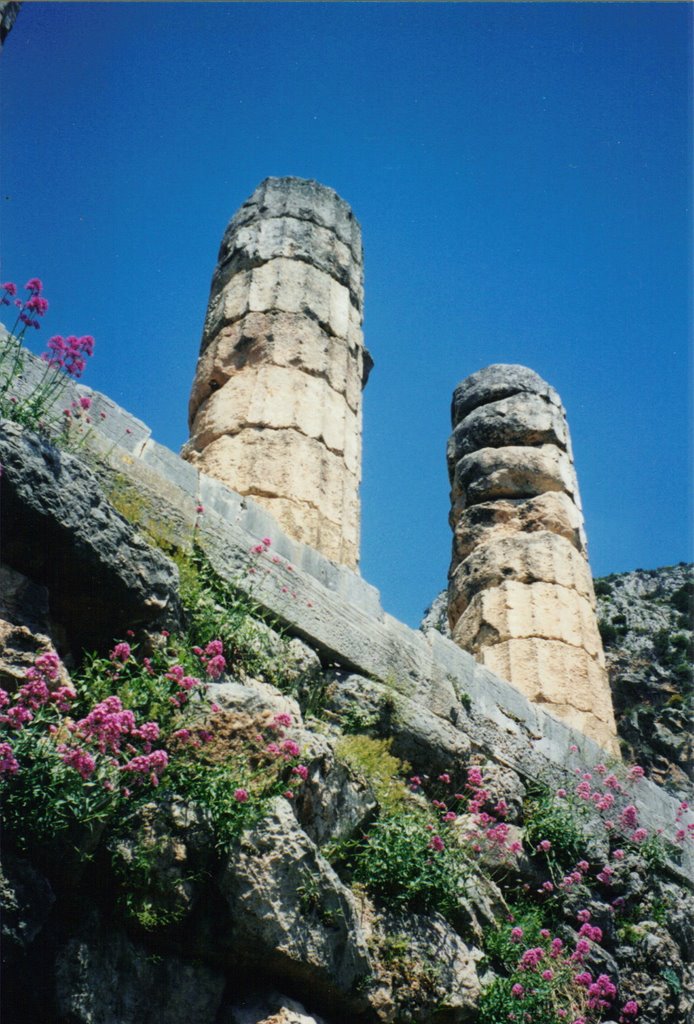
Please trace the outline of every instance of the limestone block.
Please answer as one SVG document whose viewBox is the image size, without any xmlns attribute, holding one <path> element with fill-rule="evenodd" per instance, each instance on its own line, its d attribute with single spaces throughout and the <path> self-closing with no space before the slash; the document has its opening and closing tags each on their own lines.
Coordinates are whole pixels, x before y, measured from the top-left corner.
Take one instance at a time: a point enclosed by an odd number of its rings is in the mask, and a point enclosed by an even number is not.
<svg viewBox="0 0 694 1024">
<path fill-rule="evenodd" d="M 485 589 L 475 595 L 453 628 L 453 639 L 475 654 L 483 647 L 515 638 L 537 637 L 561 641 L 565 644 L 586 650 L 590 656 L 605 663 L 595 615 L 591 603 L 574 590 L 549 583 L 528 584 L 510 579 L 500 585 Z"/>
<path fill-rule="evenodd" d="M 514 684 L 531 700 L 558 706 L 569 705 L 582 712 L 589 713 L 602 722 L 614 722 L 605 668 L 583 650 L 566 644 L 561 641 L 537 637 L 510 639 L 483 649 L 480 653 L 484 665 L 503 678 L 513 678 Z"/>
<path fill-rule="evenodd" d="M 237 229 L 250 222 L 262 218 L 290 217 L 300 220 L 306 220 L 330 230 L 343 242 L 349 246 L 355 258 L 361 261 L 362 257 L 361 228 L 348 203 L 341 199 L 335 191 L 315 181 L 292 177 L 274 178 L 270 177 L 263 181 L 230 221 L 229 229 Z"/>
<path fill-rule="evenodd" d="M 231 376 L 220 390 L 214 391 L 200 407 L 191 428 L 191 441 L 199 451 L 224 434 L 235 434 L 245 428 L 265 427 L 271 430 L 290 429 L 323 441 L 327 449 L 342 456 L 349 471 L 353 474 L 358 472 L 360 440 L 356 417 L 342 396 L 336 392 L 323 380 L 290 368 L 262 364 Z"/>
<path fill-rule="evenodd" d="M 352 301 L 361 310 L 363 303 L 363 275 L 361 258 L 355 258 L 350 247 L 331 230 L 309 221 L 285 216 L 259 219 L 243 225 L 228 228 L 221 245 L 217 268 L 213 282 L 213 290 L 223 286 L 236 271 L 280 257 L 303 261 L 328 274 L 349 289 Z"/>
<path fill-rule="evenodd" d="M 277 258 L 259 266 L 235 274 L 218 294 L 211 295 L 203 333 L 208 337 L 226 324 L 232 323 L 250 312 L 264 312 L 272 310 L 303 314 L 318 321 L 329 333 L 344 338 L 348 336 L 350 324 L 350 293 L 346 288 L 329 275 L 303 262 L 284 258 Z"/>
<path fill-rule="evenodd" d="M 225 327 L 204 347 L 199 360 L 190 401 L 189 413 L 191 422 L 200 404 L 215 390 L 222 386 L 230 376 L 250 366 L 265 364 L 297 368 L 310 375 L 324 379 L 331 388 L 344 396 L 350 408 L 356 412 L 361 406 L 361 396 L 368 370 L 368 355 L 364 350 L 361 329 L 353 325 L 346 340 L 330 335 L 314 320 L 300 314 L 272 311 L 268 313 L 250 313 L 234 323 Z"/>
<path fill-rule="evenodd" d="M 452 421 L 454 426 L 477 407 L 517 394 L 543 395 L 552 405 L 562 408 L 561 401 L 556 391 L 536 373 L 527 367 L 515 364 L 493 364 L 464 379 L 454 390 L 452 405 Z"/>
<path fill-rule="evenodd" d="M 225 435 L 212 442 L 200 453 L 193 453 L 192 459 L 200 469 L 233 487 L 240 493 L 252 496 L 271 511 L 290 534 L 310 543 L 317 537 L 330 539 L 330 555 L 323 547 L 319 547 L 327 556 L 336 558 L 335 549 L 342 546 L 337 539 L 344 537 L 346 550 L 351 551 L 358 539 L 358 478 L 348 470 L 342 457 L 327 450 L 323 443 L 293 430 L 262 430 L 258 428 L 235 435 Z"/>
<path fill-rule="evenodd" d="M 546 492 L 565 491 L 575 500 L 576 488 L 574 471 L 567 455 L 552 445 L 543 445 L 539 447 L 507 446 L 496 448 L 483 448 L 465 456 L 455 465 L 452 482 L 452 494 L 454 499 L 462 499 L 467 506 L 494 499 L 535 497 Z"/>
<path fill-rule="evenodd" d="M 291 536 L 302 536 L 304 543 L 321 552 L 327 557 L 342 565 L 353 567 L 358 563 L 359 543 L 359 525 L 357 512 L 351 514 L 347 511 L 341 523 L 335 523 L 325 517 L 320 510 L 303 505 L 289 498 L 266 496 L 259 496 L 255 499 L 262 504 Z"/>
<path fill-rule="evenodd" d="M 507 580 L 512 580 L 517 584 L 535 584 L 539 581 L 575 590 L 589 605 L 593 615 L 594 597 L 592 581 L 588 565 L 584 557 L 566 539 L 546 531 L 526 534 L 517 534 L 500 538 L 494 543 L 483 543 L 455 568 L 450 581 L 450 617 L 455 621 L 465 610 L 475 595 L 488 588 L 497 588 Z"/>
<path fill-rule="evenodd" d="M 465 559 L 479 544 L 492 545 L 508 537 L 520 534 L 549 531 L 566 540 L 579 552 L 585 556 L 586 546 L 582 515 L 570 497 L 564 492 L 552 491 L 527 499 L 509 499 L 487 502 L 460 508 L 456 504 L 452 507 L 450 519 L 454 534 L 454 552 L 458 559 Z"/>
<path fill-rule="evenodd" d="M 563 408 L 552 403 L 546 396 L 526 393 L 507 397 L 478 407 L 469 413 L 455 428 L 448 443 L 448 463 L 452 468 L 464 456 L 480 448 L 513 445 L 537 446 L 543 444 L 554 444 L 565 451 L 568 443 L 568 433 Z"/>
</svg>

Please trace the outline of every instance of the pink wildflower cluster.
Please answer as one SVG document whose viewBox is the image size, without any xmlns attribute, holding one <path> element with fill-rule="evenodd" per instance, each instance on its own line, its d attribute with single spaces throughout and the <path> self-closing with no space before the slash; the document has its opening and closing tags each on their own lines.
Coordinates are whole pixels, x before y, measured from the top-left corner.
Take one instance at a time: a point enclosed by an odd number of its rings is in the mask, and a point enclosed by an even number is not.
<svg viewBox="0 0 694 1024">
<path fill-rule="evenodd" d="M 204 649 L 196 646 L 192 650 L 198 657 L 202 663 L 208 676 L 213 679 L 219 679 L 225 671 L 227 664 L 223 651 L 223 644 L 221 640 L 217 639 L 209 642 Z"/>
<path fill-rule="evenodd" d="M 18 731 L 33 721 L 36 713 L 46 706 L 53 705 L 61 712 L 69 709 L 70 703 L 75 697 L 74 689 L 70 685 L 56 686 L 60 672 L 60 660 L 55 652 L 48 652 L 37 657 L 25 675 L 26 681 L 14 695 L 12 701 L 6 691 L 0 689 L 0 710 L 7 708 L 6 712 L 0 714 L 0 722 Z"/>
<path fill-rule="evenodd" d="M 200 687 L 201 683 L 197 677 L 192 677 L 185 674 L 185 669 L 179 663 L 170 668 L 165 677 L 176 684 L 179 690 L 169 698 L 171 704 L 176 707 L 181 708 L 188 702 L 191 693 L 195 688 Z"/>
<path fill-rule="evenodd" d="M 264 537 L 259 543 L 251 547 L 251 554 L 256 555 L 261 555 L 266 553 L 271 546 L 272 542 L 270 538 Z"/>
<path fill-rule="evenodd" d="M 93 356 L 94 346 L 94 337 L 87 335 L 79 338 L 73 335 L 63 338 L 60 334 L 49 339 L 46 352 L 41 355 L 42 360 L 52 367 L 64 370 L 67 374 L 75 379 L 80 378 L 86 366 L 86 358 Z"/>
<path fill-rule="evenodd" d="M 16 298 L 17 292 L 17 286 L 12 282 L 7 282 L 0 284 L 3 293 L 0 297 L 0 305 L 11 305 L 11 299 L 15 307 L 19 310 L 16 323 L 21 323 L 25 330 L 28 326 L 38 330 L 40 326 L 38 319 L 44 316 L 48 309 L 48 302 L 41 294 L 43 286 L 39 278 L 31 278 L 25 286 L 25 290 L 29 292 L 29 298 L 23 300 Z"/>
</svg>

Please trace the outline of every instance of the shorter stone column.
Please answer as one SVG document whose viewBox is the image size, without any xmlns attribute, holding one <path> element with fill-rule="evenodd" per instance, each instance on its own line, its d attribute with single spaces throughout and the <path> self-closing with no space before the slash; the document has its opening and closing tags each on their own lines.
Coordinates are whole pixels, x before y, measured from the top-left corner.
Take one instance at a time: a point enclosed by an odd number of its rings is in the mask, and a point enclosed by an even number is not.
<svg viewBox="0 0 694 1024">
<path fill-rule="evenodd" d="M 447 457 L 451 489 L 451 526 L 455 535 L 449 578 L 449 621 L 453 639 L 495 673 L 508 680 L 534 702 L 581 731 L 612 752 L 618 753 L 615 724 L 601 638 L 599 633 L 579 494 L 565 412 L 557 392 L 529 368 L 497 363 L 466 378 L 454 391 L 452 410 L 453 433 L 448 443 Z"/>
</svg>

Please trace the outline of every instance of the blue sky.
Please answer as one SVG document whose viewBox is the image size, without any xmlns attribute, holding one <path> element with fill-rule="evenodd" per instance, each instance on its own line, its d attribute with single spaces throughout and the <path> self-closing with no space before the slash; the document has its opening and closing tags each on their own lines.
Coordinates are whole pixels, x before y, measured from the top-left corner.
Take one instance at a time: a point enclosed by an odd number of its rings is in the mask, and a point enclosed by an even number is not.
<svg viewBox="0 0 694 1024">
<path fill-rule="evenodd" d="M 186 407 L 216 253 L 226 222 L 262 178 L 271 175 L 310 176 L 334 188 L 351 204 L 363 228 L 365 252 L 365 340 L 377 363 L 365 392 L 362 503 L 362 573 L 381 590 L 385 609 L 412 625 L 445 582 L 451 552 L 445 455 L 451 393 L 458 380 L 492 362 L 518 362 L 531 366 L 557 388 L 568 411 L 595 575 L 692 559 L 691 362 L 692 6 L 678 3 L 427 4 L 391 3 L 31 3 L 24 4 L 0 60 L 1 109 L 0 194 L 2 279 L 41 276 L 51 305 L 36 350 L 54 333 L 93 333 L 98 346 L 83 382 L 106 392 L 150 425 L 156 439 L 176 450 L 187 438 Z"/>
</svg>

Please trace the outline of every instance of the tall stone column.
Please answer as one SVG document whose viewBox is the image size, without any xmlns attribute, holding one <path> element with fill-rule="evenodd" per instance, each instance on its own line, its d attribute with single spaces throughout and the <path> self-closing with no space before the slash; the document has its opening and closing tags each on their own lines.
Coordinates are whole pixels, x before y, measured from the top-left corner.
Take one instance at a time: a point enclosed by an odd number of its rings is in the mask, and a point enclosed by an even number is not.
<svg viewBox="0 0 694 1024">
<path fill-rule="evenodd" d="M 359 557 L 362 391 L 372 364 L 362 336 L 363 284 L 361 229 L 350 208 L 333 190 L 313 181 L 289 177 L 265 179 L 236 213 L 224 234 L 214 275 L 189 407 L 190 438 L 182 454 L 205 472 L 264 505 L 291 536 L 315 548 L 334 561 L 356 569 Z"/>
<path fill-rule="evenodd" d="M 533 701 L 615 753 L 619 753 L 611 697 L 597 620 L 580 500 L 565 412 L 557 392 L 531 370 L 521 366 L 497 364 L 476 372 L 460 383 L 453 394 L 452 415 L 453 432 L 448 442 L 447 457 L 451 489 L 451 525 L 455 536 L 449 578 L 449 619 L 453 640 L 501 677 L 508 680 Z"/>
</svg>

